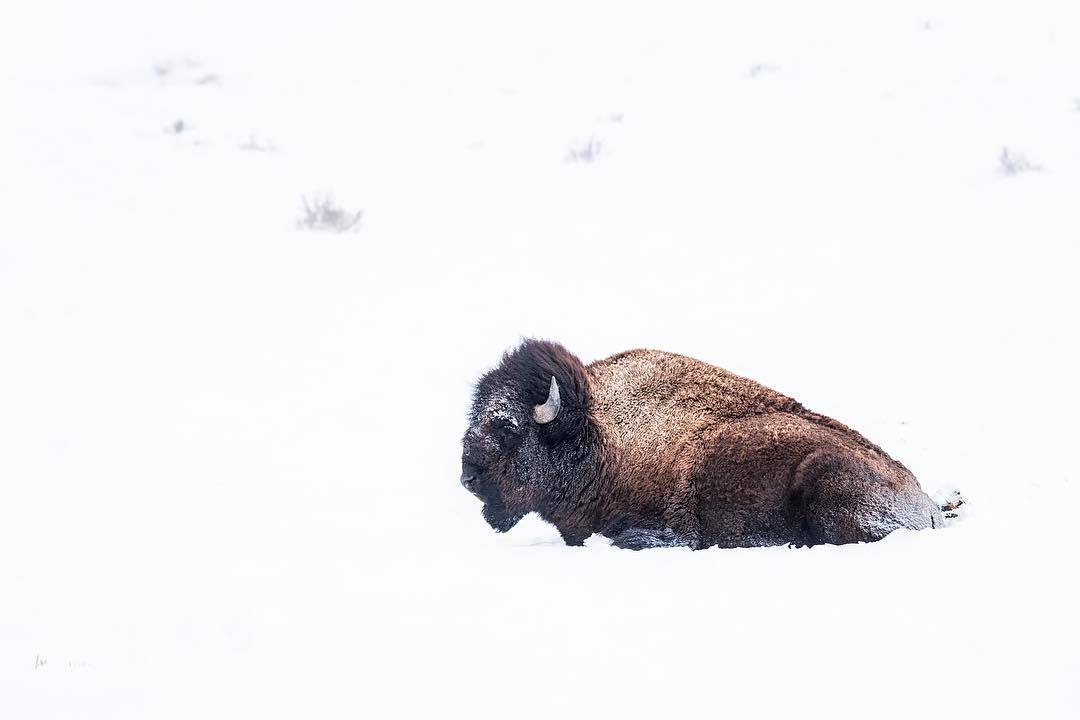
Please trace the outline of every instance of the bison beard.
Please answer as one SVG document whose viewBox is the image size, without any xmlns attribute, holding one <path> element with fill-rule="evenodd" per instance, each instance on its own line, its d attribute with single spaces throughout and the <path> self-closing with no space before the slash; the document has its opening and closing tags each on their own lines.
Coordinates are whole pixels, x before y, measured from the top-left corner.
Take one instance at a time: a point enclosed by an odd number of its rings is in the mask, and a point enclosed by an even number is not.
<svg viewBox="0 0 1080 720">
<path fill-rule="evenodd" d="M 482 515 L 487 523 L 498 532 L 505 532 L 513 528 L 522 518 L 525 514 L 513 514 L 509 513 L 503 504 L 497 499 L 485 501 L 482 511 Z"/>
<path fill-rule="evenodd" d="M 531 511 L 557 526 L 566 543 L 576 545 L 595 532 L 606 535 L 618 546 L 633 549 L 680 545 L 695 548 L 874 541 L 899 528 L 920 529 L 939 525 L 942 515 L 907 469 L 859 433 L 753 381 L 688 357 L 648 350 L 632 350 L 586 366 L 557 343 L 527 340 L 478 382 L 463 443 L 462 484 L 484 502 L 483 517 L 499 533 L 508 530 Z"/>
</svg>

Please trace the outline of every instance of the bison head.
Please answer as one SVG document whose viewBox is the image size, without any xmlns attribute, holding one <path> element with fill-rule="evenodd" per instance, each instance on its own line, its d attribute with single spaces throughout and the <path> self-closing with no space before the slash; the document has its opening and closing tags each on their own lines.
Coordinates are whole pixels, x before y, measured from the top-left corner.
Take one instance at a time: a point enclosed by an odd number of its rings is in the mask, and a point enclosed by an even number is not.
<svg viewBox="0 0 1080 720">
<path fill-rule="evenodd" d="M 484 503 L 483 517 L 498 533 L 507 531 L 529 512 L 542 510 L 554 490 L 570 479 L 573 458 L 581 458 L 581 439 L 587 420 L 587 379 L 581 362 L 557 344 L 527 339 L 518 349 L 506 354 L 498 367 L 482 377 L 477 385 L 463 444 L 461 484 Z"/>
</svg>

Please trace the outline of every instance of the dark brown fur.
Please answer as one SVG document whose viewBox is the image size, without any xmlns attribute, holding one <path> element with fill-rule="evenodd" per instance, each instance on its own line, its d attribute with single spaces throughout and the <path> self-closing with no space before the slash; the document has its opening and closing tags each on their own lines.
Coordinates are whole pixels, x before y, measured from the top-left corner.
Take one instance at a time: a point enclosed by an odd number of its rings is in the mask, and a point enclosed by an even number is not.
<svg viewBox="0 0 1080 720">
<path fill-rule="evenodd" d="M 530 340 L 504 357 L 501 365 L 480 380 L 463 444 L 463 479 L 485 505 L 484 516 L 496 530 L 505 530 L 533 510 L 557 527 L 568 544 L 578 544 L 597 531 L 613 539 L 618 546 L 637 548 L 684 544 L 693 548 L 876 541 L 898 527 L 917 529 L 938 525 L 941 515 L 908 470 L 859 433 L 753 381 L 691 358 L 652 350 L 632 350 L 585 366 L 559 344 Z M 559 385 L 563 406 L 553 423 L 540 425 L 531 418 L 532 407 L 545 401 L 552 375 Z"/>
</svg>

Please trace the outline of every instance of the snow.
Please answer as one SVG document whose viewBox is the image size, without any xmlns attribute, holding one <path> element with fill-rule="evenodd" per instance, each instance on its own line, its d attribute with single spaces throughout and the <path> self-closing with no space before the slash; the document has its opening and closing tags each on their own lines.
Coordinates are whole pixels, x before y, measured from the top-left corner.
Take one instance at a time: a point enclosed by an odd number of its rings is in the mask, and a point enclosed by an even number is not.
<svg viewBox="0 0 1080 720">
<path fill-rule="evenodd" d="M 525 8 L 502 3 L 108 3 L 22 3 L 0 25 L 0 651 L 0 718 L 769 716 L 1076 717 L 1080 707 L 1074 516 L 1080 494 L 1076 464 L 1077 189 L 1080 178 L 1080 29 L 1070 4 L 772 2 L 656 7 L 556 2 Z M 457 477 L 472 382 L 522 336 L 554 337 L 587 361 L 637 346 L 683 352 L 754 378 L 862 431 L 912 468 L 931 494 L 961 489 L 968 503 L 951 527 L 842 548 L 620 552 L 599 538 L 572 549 L 536 517 L 495 536 Z M 363 221 L 355 233 L 297 231 L 302 198 L 328 194 Z M 1041 171 L 1004 173 L 1001 157 L 1020 158 Z M 566 162 L 584 147 L 601 149 L 589 162 Z"/>
</svg>

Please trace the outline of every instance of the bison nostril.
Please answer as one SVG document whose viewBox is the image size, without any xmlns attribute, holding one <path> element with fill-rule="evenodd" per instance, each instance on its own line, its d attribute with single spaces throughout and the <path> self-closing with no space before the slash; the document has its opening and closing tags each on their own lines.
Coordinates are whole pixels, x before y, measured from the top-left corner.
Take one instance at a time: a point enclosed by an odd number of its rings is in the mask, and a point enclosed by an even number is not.
<svg viewBox="0 0 1080 720">
<path fill-rule="evenodd" d="M 476 477 L 471 474 L 463 474 L 461 477 L 461 482 L 464 487 L 471 490 L 475 487 L 476 481 Z"/>
</svg>

